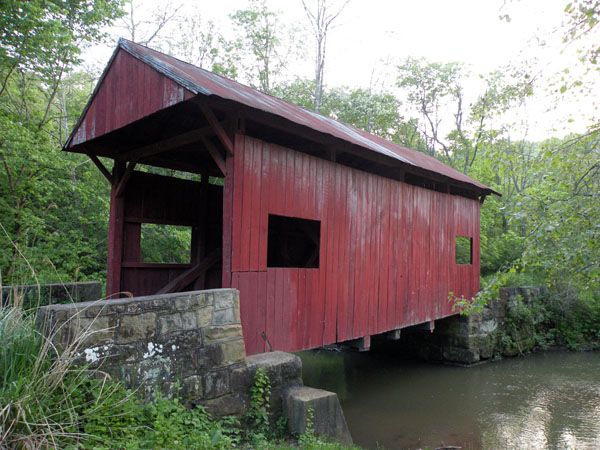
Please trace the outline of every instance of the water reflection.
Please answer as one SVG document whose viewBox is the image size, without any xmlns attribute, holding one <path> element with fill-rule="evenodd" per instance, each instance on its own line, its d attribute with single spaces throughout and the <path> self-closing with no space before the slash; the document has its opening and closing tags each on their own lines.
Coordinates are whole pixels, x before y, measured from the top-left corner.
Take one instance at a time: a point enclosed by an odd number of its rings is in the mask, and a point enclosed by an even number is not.
<svg viewBox="0 0 600 450">
<path fill-rule="evenodd" d="M 433 448 L 445 445 L 461 446 L 467 449 L 546 449 L 563 448 L 600 449 L 600 354 L 555 352 L 505 360 L 470 368 L 440 366 L 399 360 L 395 357 L 366 353 L 302 352 L 305 384 L 338 392 L 354 441 L 365 448 Z"/>
</svg>

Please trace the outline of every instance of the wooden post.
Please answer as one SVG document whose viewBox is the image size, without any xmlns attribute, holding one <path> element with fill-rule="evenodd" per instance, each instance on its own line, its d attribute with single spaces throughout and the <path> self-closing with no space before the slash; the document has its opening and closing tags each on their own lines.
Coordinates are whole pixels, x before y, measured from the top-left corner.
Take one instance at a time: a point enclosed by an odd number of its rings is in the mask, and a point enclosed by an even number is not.
<svg viewBox="0 0 600 450">
<path fill-rule="evenodd" d="M 244 144 L 244 135 L 238 131 L 234 137 L 234 155 L 226 154 L 226 171 L 224 180 L 223 201 L 223 225 L 222 244 L 223 248 L 222 265 L 222 288 L 230 288 L 232 285 L 232 274 L 231 270 L 232 250 L 233 210 L 234 180 L 234 162 L 235 154 L 239 154 Z"/>
<path fill-rule="evenodd" d="M 208 200 L 209 190 L 208 175 L 205 171 L 201 176 L 201 189 L 199 209 L 200 217 L 196 227 L 195 252 L 193 259 L 194 263 L 197 263 L 203 260 L 206 255 L 206 239 L 208 215 L 207 206 L 208 208 Z M 205 289 L 206 271 L 200 273 L 194 283 L 194 289 L 196 290 Z"/>
<path fill-rule="evenodd" d="M 123 254 L 123 237 L 125 197 L 116 195 L 119 183 L 125 171 L 125 163 L 117 162 L 113 168 L 111 194 L 110 199 L 110 210 L 108 230 L 108 246 L 107 269 L 106 296 L 111 296 L 121 291 L 121 270 Z"/>
</svg>

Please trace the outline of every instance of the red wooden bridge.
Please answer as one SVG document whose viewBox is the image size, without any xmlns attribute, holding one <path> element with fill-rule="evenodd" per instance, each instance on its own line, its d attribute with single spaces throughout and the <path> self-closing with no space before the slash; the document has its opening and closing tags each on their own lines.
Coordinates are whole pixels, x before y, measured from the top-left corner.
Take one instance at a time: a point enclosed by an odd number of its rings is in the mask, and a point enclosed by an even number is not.
<svg viewBox="0 0 600 450">
<path fill-rule="evenodd" d="M 306 110 L 132 42 L 121 40 L 64 150 L 88 154 L 112 185 L 109 227 L 107 294 L 127 292 L 137 295 L 231 286 L 240 290 L 242 320 L 248 354 L 276 349 L 292 351 L 363 338 L 442 318 L 454 314 L 448 295 L 471 297 L 479 290 L 479 214 L 481 201 L 494 191 L 435 159 Z M 186 261 L 147 262 L 143 253 L 145 224 L 187 227 L 191 233 Z M 168 169 L 159 174 L 144 169 L 149 166 Z M 115 160 L 109 171 L 101 157 Z"/>
</svg>

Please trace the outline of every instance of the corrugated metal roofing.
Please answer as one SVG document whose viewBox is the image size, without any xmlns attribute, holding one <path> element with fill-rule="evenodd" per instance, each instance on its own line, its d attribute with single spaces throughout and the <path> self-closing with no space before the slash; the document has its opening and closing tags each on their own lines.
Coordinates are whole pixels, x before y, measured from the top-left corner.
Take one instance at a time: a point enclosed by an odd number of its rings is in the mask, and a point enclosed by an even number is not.
<svg viewBox="0 0 600 450">
<path fill-rule="evenodd" d="M 180 84 L 191 92 L 208 96 L 214 96 L 236 102 L 252 108 L 276 115 L 293 122 L 357 145 L 368 151 L 373 151 L 406 164 L 437 173 L 460 182 L 474 186 L 489 193 L 493 192 L 490 188 L 433 158 L 422 153 L 398 145 L 379 137 L 277 98 L 162 53 L 124 39 L 119 39 L 119 47 L 138 59 L 150 65 L 156 70 Z"/>
</svg>

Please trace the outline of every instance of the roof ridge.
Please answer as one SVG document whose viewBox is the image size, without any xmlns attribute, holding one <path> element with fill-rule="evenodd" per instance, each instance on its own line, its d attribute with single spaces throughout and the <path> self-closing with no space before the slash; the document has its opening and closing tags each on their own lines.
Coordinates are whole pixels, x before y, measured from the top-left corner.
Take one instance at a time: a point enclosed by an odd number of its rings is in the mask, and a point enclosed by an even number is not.
<svg viewBox="0 0 600 450">
<path fill-rule="evenodd" d="M 215 73 L 173 56 L 123 38 L 119 38 L 117 48 L 123 50 L 196 95 L 214 96 L 241 104 L 250 108 L 273 114 L 298 124 L 357 146 L 366 151 L 372 151 L 409 165 L 471 186 L 488 193 L 495 193 L 495 191 L 461 172 L 445 164 L 436 158 L 425 153 L 402 146 L 383 137 L 288 101 L 268 93 L 263 92 L 225 76 Z"/>
</svg>

